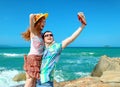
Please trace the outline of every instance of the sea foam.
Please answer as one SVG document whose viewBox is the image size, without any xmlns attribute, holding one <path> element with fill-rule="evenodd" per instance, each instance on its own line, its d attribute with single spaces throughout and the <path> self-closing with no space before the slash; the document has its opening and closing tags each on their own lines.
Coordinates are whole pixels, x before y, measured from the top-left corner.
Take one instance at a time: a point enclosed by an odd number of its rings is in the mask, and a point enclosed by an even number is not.
<svg viewBox="0 0 120 87">
<path fill-rule="evenodd" d="M 25 55 L 23 54 L 11 53 L 2 53 L 0 54 L 1 56 L 10 57 L 21 57 Z"/>
<path fill-rule="evenodd" d="M 12 86 L 22 84 L 26 82 L 24 81 L 16 82 L 11 79 L 16 75 L 22 71 L 14 70 L 3 70 L 5 71 L 0 71 L 0 87 L 11 87 Z"/>
</svg>

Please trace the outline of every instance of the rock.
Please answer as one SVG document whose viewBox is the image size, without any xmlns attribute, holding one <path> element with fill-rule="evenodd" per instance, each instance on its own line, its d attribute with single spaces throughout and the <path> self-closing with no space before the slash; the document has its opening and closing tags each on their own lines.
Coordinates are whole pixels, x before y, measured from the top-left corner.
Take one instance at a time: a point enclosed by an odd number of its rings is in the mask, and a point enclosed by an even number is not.
<svg viewBox="0 0 120 87">
<path fill-rule="evenodd" d="M 57 82 L 54 83 L 54 87 L 110 87 L 109 84 L 104 84 L 103 81 L 102 83 L 98 77 L 84 77 L 86 78 L 82 78 L 70 81 L 62 82 L 57 83 Z"/>
<path fill-rule="evenodd" d="M 101 81 L 106 82 L 108 82 L 111 83 L 109 82 L 114 83 L 115 82 L 116 83 L 120 82 L 120 71 L 107 71 L 103 72 L 103 74 L 100 78 Z"/>
<path fill-rule="evenodd" d="M 13 79 L 13 81 L 21 81 L 26 80 L 26 74 L 24 73 L 20 73 L 16 75 Z"/>
<path fill-rule="evenodd" d="M 105 71 L 109 71 L 110 70 L 117 71 L 115 70 L 120 71 L 120 58 L 112 58 L 108 57 L 105 55 L 101 57 L 98 63 L 95 67 L 91 74 L 91 76 L 95 76 L 100 77 L 103 73 Z"/>
</svg>

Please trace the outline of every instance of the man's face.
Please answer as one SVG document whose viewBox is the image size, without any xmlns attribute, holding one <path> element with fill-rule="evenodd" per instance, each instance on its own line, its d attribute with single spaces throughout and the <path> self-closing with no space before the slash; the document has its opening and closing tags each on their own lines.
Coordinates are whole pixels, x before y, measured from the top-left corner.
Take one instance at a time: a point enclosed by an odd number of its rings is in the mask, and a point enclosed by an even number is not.
<svg viewBox="0 0 120 87">
<path fill-rule="evenodd" d="M 46 44 L 50 44 L 54 41 L 53 34 L 50 32 L 46 32 L 44 35 L 44 41 Z"/>
</svg>

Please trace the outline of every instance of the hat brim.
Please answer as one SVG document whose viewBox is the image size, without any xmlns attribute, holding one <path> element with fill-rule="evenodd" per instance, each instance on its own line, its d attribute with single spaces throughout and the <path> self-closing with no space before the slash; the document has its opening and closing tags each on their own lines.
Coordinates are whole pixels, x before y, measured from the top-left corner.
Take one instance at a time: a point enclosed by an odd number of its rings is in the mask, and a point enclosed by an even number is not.
<svg viewBox="0 0 120 87">
<path fill-rule="evenodd" d="M 48 13 L 46 13 L 44 15 L 46 20 L 47 16 L 48 18 Z"/>
<path fill-rule="evenodd" d="M 48 13 L 44 13 L 46 14 L 40 14 L 41 16 L 36 20 L 37 21 L 33 23 L 37 23 L 42 17 L 45 17 L 45 19 L 48 17 Z"/>
</svg>

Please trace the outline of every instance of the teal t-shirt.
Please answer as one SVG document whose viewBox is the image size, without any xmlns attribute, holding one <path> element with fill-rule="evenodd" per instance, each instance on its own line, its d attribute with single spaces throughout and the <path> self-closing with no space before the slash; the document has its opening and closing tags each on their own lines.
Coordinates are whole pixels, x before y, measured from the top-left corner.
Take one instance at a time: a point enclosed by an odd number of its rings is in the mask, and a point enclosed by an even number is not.
<svg viewBox="0 0 120 87">
<path fill-rule="evenodd" d="M 52 45 L 47 48 L 45 48 L 44 55 L 43 53 L 41 68 L 40 79 L 41 83 L 44 83 L 49 81 L 53 81 L 54 74 L 54 70 L 55 66 L 59 59 L 61 51 L 62 51 L 62 44 L 60 43 L 53 43 Z"/>
</svg>

